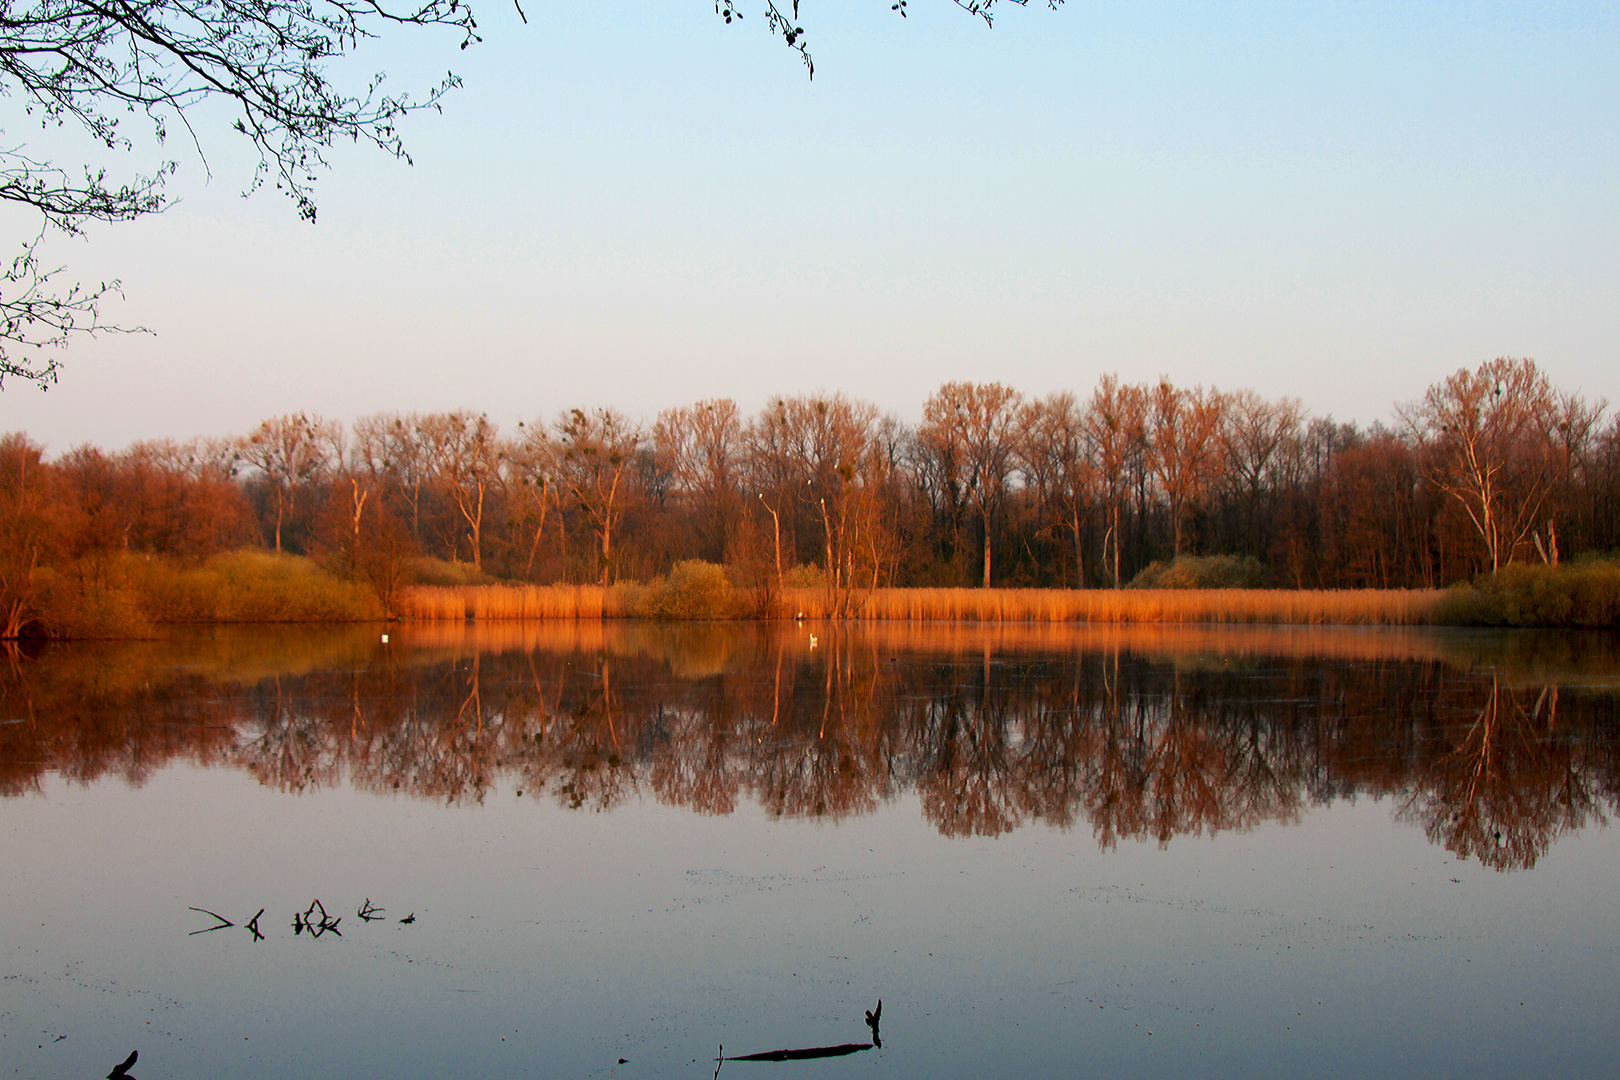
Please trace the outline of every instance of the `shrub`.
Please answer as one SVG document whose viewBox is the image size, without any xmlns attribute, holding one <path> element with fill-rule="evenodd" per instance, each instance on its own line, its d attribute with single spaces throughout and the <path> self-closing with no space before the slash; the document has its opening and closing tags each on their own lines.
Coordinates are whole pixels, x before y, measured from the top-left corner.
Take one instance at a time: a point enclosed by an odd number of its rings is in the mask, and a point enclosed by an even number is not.
<svg viewBox="0 0 1620 1080">
<path fill-rule="evenodd" d="M 731 619 L 741 615 L 743 606 L 742 598 L 729 582 L 722 567 L 698 559 L 677 563 L 666 578 L 659 579 L 648 586 L 637 600 L 634 610 L 637 617 L 661 620 Z"/>
<path fill-rule="evenodd" d="M 142 610 L 156 622 L 336 622 L 369 620 L 380 616 L 375 596 L 361 583 L 341 580 L 323 571 L 309 558 L 258 551 L 240 551 L 217 556 L 199 567 L 184 569 L 154 559 L 138 582 Z"/>
<path fill-rule="evenodd" d="M 109 563 L 99 560 L 83 560 L 60 570 L 47 569 L 40 572 L 41 602 L 38 615 L 26 628 L 31 632 L 58 639 L 127 639 L 153 636 L 150 621 L 141 609 L 139 596 L 130 579 L 126 560 L 114 559 Z"/>
<path fill-rule="evenodd" d="M 827 584 L 827 576 L 821 567 L 814 565 L 801 563 L 790 568 L 784 575 L 784 583 L 787 588 L 824 588 Z"/>
<path fill-rule="evenodd" d="M 1126 586 L 1135 589 L 1246 589 L 1263 587 L 1267 577 L 1265 567 L 1252 556 L 1240 558 L 1229 555 L 1209 556 L 1179 556 L 1169 563 L 1155 561 L 1136 575 Z"/>
<path fill-rule="evenodd" d="M 1556 566 L 1511 564 L 1447 591 L 1438 614 L 1439 620 L 1456 625 L 1591 628 L 1620 628 L 1620 563 L 1594 558 Z"/>
</svg>

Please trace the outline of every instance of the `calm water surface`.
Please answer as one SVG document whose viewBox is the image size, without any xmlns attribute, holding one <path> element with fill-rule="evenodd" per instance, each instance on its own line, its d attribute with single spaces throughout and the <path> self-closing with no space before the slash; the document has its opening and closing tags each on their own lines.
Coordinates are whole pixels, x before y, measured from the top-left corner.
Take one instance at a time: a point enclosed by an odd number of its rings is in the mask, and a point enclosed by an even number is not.
<svg viewBox="0 0 1620 1080">
<path fill-rule="evenodd" d="M 99 1078 L 136 1049 L 138 1078 L 714 1076 L 718 1057 L 840 1045 L 844 1055 L 783 1062 L 725 1060 L 721 1077 L 1612 1075 L 1620 1037 L 1620 846 L 1608 824 L 1620 799 L 1620 644 L 1611 636 L 1329 629 L 672 627 L 565 625 L 372 629 L 184 634 L 164 643 L 53 648 L 0 660 L 0 1076 Z M 882 999 L 879 1046 L 863 1018 Z"/>
</svg>

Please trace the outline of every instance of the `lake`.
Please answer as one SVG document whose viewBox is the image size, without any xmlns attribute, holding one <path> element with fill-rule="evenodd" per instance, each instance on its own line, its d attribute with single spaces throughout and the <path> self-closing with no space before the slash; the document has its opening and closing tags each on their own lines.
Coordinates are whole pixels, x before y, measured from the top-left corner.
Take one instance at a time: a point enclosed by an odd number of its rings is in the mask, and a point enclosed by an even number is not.
<svg viewBox="0 0 1620 1080">
<path fill-rule="evenodd" d="M 1620 642 L 1614 635 L 1318 627 L 842 626 L 826 623 L 690 626 L 575 623 L 474 625 L 183 631 L 162 642 L 42 646 L 0 659 L 0 1076 L 99 1078 L 137 1050 L 131 1077 L 644 1077 L 1329 1076 L 1609 1076 L 1620 1054 L 1620 837 L 1607 826 L 1620 802 Z M 787 1049 L 791 1060 L 737 1060 Z"/>
</svg>

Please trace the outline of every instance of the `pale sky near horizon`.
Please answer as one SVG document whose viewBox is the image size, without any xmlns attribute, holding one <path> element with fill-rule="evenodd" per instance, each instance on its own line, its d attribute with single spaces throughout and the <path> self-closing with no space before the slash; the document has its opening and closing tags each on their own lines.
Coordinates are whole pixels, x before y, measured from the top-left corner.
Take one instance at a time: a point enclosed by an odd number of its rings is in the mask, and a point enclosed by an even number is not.
<svg viewBox="0 0 1620 1080">
<path fill-rule="evenodd" d="M 311 227 L 272 189 L 241 199 L 253 165 L 218 113 L 197 119 L 207 163 L 172 136 L 174 208 L 51 247 L 78 279 L 122 278 L 125 292 L 104 314 L 155 333 L 80 340 L 64 352 L 61 383 L 45 393 L 10 379 L 0 394 L 0 431 L 24 430 L 57 454 L 85 440 L 114 450 L 136 439 L 244 433 L 262 418 L 299 409 L 346 421 L 367 413 L 472 408 L 507 428 L 575 406 L 611 405 L 642 417 L 705 397 L 730 396 L 750 415 L 776 394 L 842 390 L 913 422 L 943 380 L 1000 381 L 1028 393 L 1089 392 L 1101 373 L 1298 397 L 1314 415 L 1371 423 L 1455 369 L 1502 355 L 1535 357 L 1560 387 L 1620 402 L 1620 4 L 1118 4 L 1073 0 L 1056 11 L 1003 3 L 993 31 L 945 0 L 911 0 L 904 20 L 883 0 L 801 0 L 817 75 L 766 32 L 760 0 L 743 0 L 743 24 L 725 27 L 707 0 L 581 5 L 529 0 L 523 26 L 509 0 L 480 0 L 482 43 L 459 53 L 450 34 L 398 33 L 358 51 L 355 75 L 386 68 L 392 86 L 423 87 L 453 69 L 466 85 L 402 127 L 414 167 L 361 147 L 339 146 L 317 188 L 321 221 Z M 0 101 L 10 144 L 33 139 L 13 95 Z M 67 162 L 82 144 L 54 135 L 49 150 Z M 147 148 L 112 164 L 148 167 L 160 154 Z"/>
</svg>

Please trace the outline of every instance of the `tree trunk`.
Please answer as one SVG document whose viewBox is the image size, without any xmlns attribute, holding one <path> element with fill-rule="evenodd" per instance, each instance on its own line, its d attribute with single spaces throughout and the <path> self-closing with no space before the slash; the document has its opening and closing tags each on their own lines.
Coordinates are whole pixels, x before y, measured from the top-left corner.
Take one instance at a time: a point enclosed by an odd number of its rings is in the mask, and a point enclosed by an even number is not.
<svg viewBox="0 0 1620 1080">
<path fill-rule="evenodd" d="M 1072 508 L 1072 527 L 1074 539 L 1074 549 L 1076 560 L 1076 587 L 1084 589 L 1085 583 L 1080 526 L 1077 510 Z"/>
<path fill-rule="evenodd" d="M 982 587 L 986 589 L 990 588 L 991 582 L 991 546 L 990 523 L 988 513 L 983 516 L 983 572 Z"/>
<path fill-rule="evenodd" d="M 275 531 L 275 552 L 279 555 L 283 549 L 281 543 L 284 507 L 284 495 L 278 486 L 277 491 L 277 515 Z"/>
</svg>

